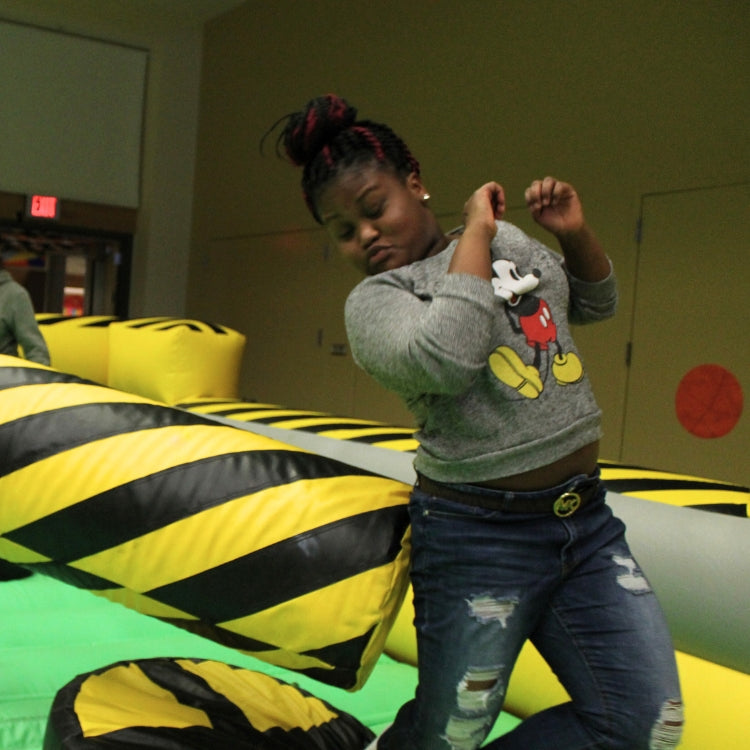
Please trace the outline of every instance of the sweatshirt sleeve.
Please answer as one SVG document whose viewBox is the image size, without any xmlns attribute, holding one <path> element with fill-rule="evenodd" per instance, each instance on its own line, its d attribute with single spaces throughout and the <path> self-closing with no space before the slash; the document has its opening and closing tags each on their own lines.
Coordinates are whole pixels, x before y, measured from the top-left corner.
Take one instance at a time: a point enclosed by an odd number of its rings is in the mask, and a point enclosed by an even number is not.
<svg viewBox="0 0 750 750">
<path fill-rule="evenodd" d="M 574 324 L 584 324 L 604 320 L 613 316 L 616 311 L 618 298 L 617 283 L 611 261 L 610 262 L 610 275 L 603 280 L 595 282 L 586 282 L 576 278 L 566 269 L 570 290 L 570 298 L 569 321 Z"/>
<path fill-rule="evenodd" d="M 38 326 L 30 299 L 25 291 L 16 295 L 13 302 L 13 313 L 15 338 L 23 351 L 24 357 L 30 361 L 49 366 L 50 360 L 48 348 Z"/>
<path fill-rule="evenodd" d="M 359 284 L 348 297 L 345 310 L 347 332 L 354 360 L 382 385 L 405 396 L 426 393 L 441 394 L 462 393 L 484 366 L 492 332 L 493 294 L 491 283 L 468 274 L 445 274 L 431 300 L 423 300 L 403 285 L 397 277 L 387 273 L 370 277 Z"/>
</svg>

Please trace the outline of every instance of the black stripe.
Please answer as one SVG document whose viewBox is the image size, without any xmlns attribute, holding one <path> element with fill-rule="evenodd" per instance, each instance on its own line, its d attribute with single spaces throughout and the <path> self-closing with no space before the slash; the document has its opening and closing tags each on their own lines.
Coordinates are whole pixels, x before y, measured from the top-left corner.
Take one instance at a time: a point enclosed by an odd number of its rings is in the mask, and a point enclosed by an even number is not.
<svg viewBox="0 0 750 750">
<path fill-rule="evenodd" d="M 347 438 L 349 441 L 358 443 L 371 444 L 382 442 L 397 440 L 416 440 L 413 433 L 385 433 L 381 434 L 376 434 Z"/>
<path fill-rule="evenodd" d="M 345 689 L 352 689 L 357 683 L 357 673 L 361 665 L 362 655 L 372 636 L 374 629 L 369 629 L 367 633 L 348 640 L 305 652 L 306 655 L 316 658 L 325 663 L 336 666 L 333 672 L 318 667 L 300 668 L 295 670 L 321 682 Z"/>
<path fill-rule="evenodd" d="M 384 434 L 388 434 L 385 428 L 381 425 L 373 423 L 351 422 L 342 421 L 338 422 L 330 421 L 325 423 L 307 426 L 298 428 L 300 431 L 316 433 L 339 429 L 343 430 L 360 429 L 382 429 Z"/>
<path fill-rule="evenodd" d="M 158 320 L 143 319 L 143 320 L 138 319 L 131 321 L 125 321 L 127 327 L 136 330 L 144 328 L 151 328 L 160 331 L 168 330 L 179 327 L 185 327 L 197 332 L 202 332 L 201 326 L 205 326 L 216 334 L 225 335 L 228 329 L 222 326 L 208 322 L 200 320 L 176 318 L 163 318 Z"/>
<path fill-rule="evenodd" d="M 378 423 L 347 421 L 328 415 L 316 413 L 306 413 L 300 412 L 293 415 L 272 416 L 246 420 L 262 424 L 287 429 L 283 427 L 284 423 L 296 421 L 302 419 L 316 419 L 327 420 L 322 423 L 291 428 L 295 431 L 318 434 L 323 432 L 337 430 L 383 429 L 384 439 L 389 439 L 389 436 L 394 435 L 401 439 L 413 436 L 414 431 L 399 433 L 392 432 L 393 428 L 385 427 Z M 376 442 L 377 436 L 371 441 L 370 436 L 363 437 L 343 438 L 347 440 L 365 442 Z M 222 416 L 226 416 L 232 413 L 240 413 L 247 410 L 238 409 L 233 412 L 229 410 L 222 412 Z"/>
<path fill-rule="evenodd" d="M 41 563 L 25 563 L 24 567 L 80 589 L 95 591 L 122 589 L 122 585 L 105 578 L 54 561 Z"/>
<path fill-rule="evenodd" d="M 404 504 L 342 519 L 308 531 L 189 578 L 146 592 L 148 596 L 214 623 L 220 623 L 255 613 L 392 561 L 401 549 L 401 541 L 408 524 L 408 512 Z"/>
<path fill-rule="evenodd" d="M 303 419 L 327 420 L 320 424 L 310 425 L 291 429 L 309 432 L 318 432 L 335 428 L 346 429 L 350 428 L 354 426 L 362 428 L 362 427 L 373 426 L 364 424 L 344 421 L 330 415 L 311 412 L 310 413 L 300 412 L 291 415 L 271 416 L 262 418 L 256 421 L 263 423 L 278 425 Z"/>
<path fill-rule="evenodd" d="M 638 465 L 620 463 L 615 461 L 611 461 L 604 459 L 598 459 L 597 464 L 602 468 L 607 468 L 628 470 L 649 471 L 654 471 L 654 469 Z"/>
<path fill-rule="evenodd" d="M 361 655 L 372 637 L 375 629 L 373 625 L 368 631 L 349 640 L 327 645 L 317 649 L 306 650 L 303 655 L 318 659 L 324 663 L 335 664 L 350 669 L 354 672 L 358 669 L 361 663 Z"/>
<path fill-rule="evenodd" d="M 156 658 L 137 662 L 143 673 L 156 685 L 175 696 L 179 704 L 198 708 L 207 712 L 217 736 L 256 736 L 256 740 L 263 736 L 261 732 L 249 722 L 242 710 L 224 695 L 214 690 L 201 675 L 185 669 L 172 659 Z M 190 659 L 193 663 L 198 664 L 206 660 L 198 659 Z"/>
<path fill-rule="evenodd" d="M 279 726 L 272 726 L 263 734 L 274 743 L 274 747 L 283 748 L 300 748 L 304 747 L 317 748 L 338 748 L 342 750 L 355 750 L 368 747 L 376 735 L 354 717 L 334 708 L 335 718 L 318 725 L 313 725 L 306 729 L 299 727 L 293 727 L 287 730 Z"/>
<path fill-rule="evenodd" d="M 157 331 L 165 331 L 170 330 L 174 328 L 186 327 L 190 330 L 197 332 L 202 333 L 203 331 L 201 327 L 195 323 L 188 321 L 183 321 L 160 325 Z"/>
<path fill-rule="evenodd" d="M 81 445 L 117 435 L 170 426 L 204 425 L 216 427 L 222 426 L 197 414 L 156 404 L 119 402 L 115 403 L 99 402 L 59 408 L 26 416 L 0 425 L 0 477 L 43 459 Z M 102 389 L 100 393 L 105 397 L 108 390 Z"/>
<path fill-rule="evenodd" d="M 365 471 L 349 467 L 337 461 L 312 454 L 285 450 L 265 450 L 241 452 L 215 456 L 167 468 L 86 499 L 7 533 L 6 538 L 59 562 L 71 562 L 110 548 L 239 497 L 302 479 L 315 479 L 348 475 L 366 475 Z"/>
<path fill-rule="evenodd" d="M 748 504 L 717 503 L 715 504 L 691 504 L 685 507 L 702 510 L 715 512 L 740 517 L 748 517 Z"/>
<path fill-rule="evenodd" d="M 262 424 L 269 424 L 280 423 L 302 419 L 330 419 L 330 415 L 312 412 L 297 411 L 291 414 L 281 412 L 288 412 L 289 410 L 279 407 L 273 407 L 273 411 L 279 412 L 274 414 L 255 419 L 255 418 L 248 420 Z M 268 407 L 260 407 L 252 409 L 254 411 L 270 411 Z M 236 409 L 235 413 L 249 410 L 246 409 Z"/>
<path fill-rule="evenodd" d="M 271 748 L 262 733 L 253 736 L 246 723 L 244 736 L 226 736 L 217 732 L 214 728 L 197 725 L 182 727 L 154 726 L 134 726 L 115 730 L 96 737 L 83 736 L 82 730 L 74 734 L 63 734 L 59 744 L 54 745 L 49 743 L 47 735 L 45 735 L 45 745 L 48 750 L 81 750 L 89 748 L 99 750 L 111 749 L 116 750 L 131 748 L 135 750 L 146 748 L 150 750 L 207 750 L 254 750 Z M 78 744 L 71 744 L 80 738 Z"/>
<path fill-rule="evenodd" d="M 138 319 L 130 321 L 125 321 L 127 329 L 138 330 L 144 328 L 148 328 L 165 323 L 168 319 L 161 318 L 156 320 L 146 319 Z"/>
<path fill-rule="evenodd" d="M 91 321 L 85 318 L 81 319 L 62 315 L 37 321 L 40 327 L 60 324 L 65 323 L 70 323 L 69 327 L 82 328 L 98 328 L 107 327 L 111 324 L 119 321 L 116 317 L 100 320 Z"/>
<path fill-rule="evenodd" d="M 353 688 L 356 684 L 363 653 L 372 637 L 375 628 L 370 628 L 367 632 L 346 640 L 302 652 L 302 656 L 309 656 L 335 668 L 311 667 L 305 668 L 293 667 L 294 670 L 324 683 L 347 689 Z M 236 650 L 253 654 L 260 659 L 264 659 L 264 652 L 279 651 L 280 645 L 266 643 L 228 630 L 218 625 L 210 625 L 201 620 L 187 620 L 174 618 L 160 617 L 160 620 L 225 646 Z"/>
<path fill-rule="evenodd" d="M 229 329 L 219 325 L 206 321 L 196 321 L 199 325 L 210 329 L 210 331 L 218 335 L 227 335 Z M 196 327 L 194 321 L 181 321 L 159 329 L 160 330 L 168 330 L 174 327 L 178 327 L 181 325 L 186 325 L 192 329 L 201 332 L 203 332 L 200 327 Z"/>
<path fill-rule="evenodd" d="M 257 411 L 269 411 L 284 412 L 289 410 L 276 406 L 244 405 L 240 407 L 233 405 L 232 407 L 213 410 L 208 414 L 211 416 L 217 416 L 226 417 L 234 414 Z M 328 416 L 315 413 L 298 412 L 293 416 L 285 416 L 266 417 L 256 420 L 246 420 L 249 421 L 257 421 L 263 423 L 269 421 L 280 421 L 284 419 L 294 420 L 295 419 L 315 417 L 318 418 Z M 194 408 L 194 406 L 187 407 L 181 404 L 181 408 Z M 212 402 L 207 403 L 209 406 Z"/>
<path fill-rule="evenodd" d="M 685 491 L 727 490 L 744 493 L 750 493 L 750 489 L 721 482 L 705 481 L 689 479 L 636 478 L 606 479 L 601 480 L 608 490 L 622 494 L 626 494 L 630 492 L 646 491 L 679 490 Z"/>
<path fill-rule="evenodd" d="M 63 315 L 59 315 L 54 317 L 49 317 L 45 319 L 37 319 L 37 323 L 39 327 L 45 326 L 49 326 L 69 321 L 72 319 L 68 316 Z"/>
<path fill-rule="evenodd" d="M 164 616 L 157 619 L 185 630 L 189 632 L 233 649 L 257 654 L 279 650 L 279 646 L 252 638 L 201 620 L 179 618 Z"/>
<path fill-rule="evenodd" d="M 0 391 L 26 385 L 37 385 L 63 383 L 76 383 L 101 386 L 71 374 L 38 368 L 33 368 L 20 365 L 11 367 L 0 367 Z"/>
<path fill-rule="evenodd" d="M 183 409 L 194 409 L 209 406 L 218 406 L 224 404 L 235 406 L 240 403 L 244 403 L 246 402 L 241 402 L 236 399 L 210 399 L 206 400 L 186 402 L 182 402 L 175 404 L 175 407 Z"/>
</svg>

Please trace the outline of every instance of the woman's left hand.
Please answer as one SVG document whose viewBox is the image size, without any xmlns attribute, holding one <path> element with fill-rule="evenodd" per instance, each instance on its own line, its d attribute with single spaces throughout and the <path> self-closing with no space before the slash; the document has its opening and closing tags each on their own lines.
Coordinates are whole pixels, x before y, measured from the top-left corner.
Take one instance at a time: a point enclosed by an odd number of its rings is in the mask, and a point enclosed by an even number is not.
<svg viewBox="0 0 750 750">
<path fill-rule="evenodd" d="M 525 190 L 525 199 L 533 218 L 538 224 L 558 237 L 580 231 L 584 225 L 584 219 L 582 205 L 579 197 L 572 185 L 558 180 L 550 175 L 541 180 L 536 180 Z"/>
</svg>

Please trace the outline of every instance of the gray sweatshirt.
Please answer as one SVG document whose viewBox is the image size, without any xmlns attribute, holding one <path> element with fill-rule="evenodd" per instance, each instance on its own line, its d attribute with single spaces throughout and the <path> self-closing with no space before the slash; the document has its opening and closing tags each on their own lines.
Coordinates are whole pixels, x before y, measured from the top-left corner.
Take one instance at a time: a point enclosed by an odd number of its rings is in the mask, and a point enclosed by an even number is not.
<svg viewBox="0 0 750 750">
<path fill-rule="evenodd" d="M 446 273 L 457 241 L 435 256 L 364 279 L 348 296 L 345 311 L 348 336 L 355 361 L 382 385 L 400 395 L 417 419 L 419 445 L 414 468 L 432 479 L 445 482 L 477 482 L 516 474 L 546 465 L 601 437 L 601 416 L 569 329 L 569 323 L 585 323 L 609 318 L 615 311 L 617 296 L 614 273 L 601 282 L 587 283 L 568 275 L 562 257 L 508 222 L 498 222 L 498 231 L 492 243 L 493 282 L 468 274 Z"/>
</svg>

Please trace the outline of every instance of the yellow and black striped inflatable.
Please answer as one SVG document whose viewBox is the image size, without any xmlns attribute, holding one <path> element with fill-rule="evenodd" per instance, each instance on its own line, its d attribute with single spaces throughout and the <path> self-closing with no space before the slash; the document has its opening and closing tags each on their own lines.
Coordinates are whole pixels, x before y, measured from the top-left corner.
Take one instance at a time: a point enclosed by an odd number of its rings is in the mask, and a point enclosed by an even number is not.
<svg viewBox="0 0 750 750">
<path fill-rule="evenodd" d="M 265 674 L 210 660 L 156 658 L 116 663 L 77 677 L 57 692 L 46 728 L 43 750 L 96 750 L 101 749 L 182 750 L 362 750 L 375 735 L 355 718 L 304 690 Z"/>
<path fill-rule="evenodd" d="M 415 428 L 394 426 L 368 420 L 337 416 L 329 413 L 294 409 L 272 404 L 219 398 L 207 398 L 180 402 L 176 404 L 181 408 L 210 416 L 224 418 L 248 424 L 260 424 L 290 430 L 298 430 L 315 434 L 325 437 L 406 452 L 414 452 L 419 444 L 414 436 Z"/>
<path fill-rule="evenodd" d="M 363 685 L 379 654 L 408 584 L 408 485 L 267 438 L 213 422 L 205 417 L 95 384 L 14 357 L 0 356 L 0 557 L 54 577 L 273 663 L 340 687 L 355 689 Z"/>
<path fill-rule="evenodd" d="M 241 360 L 246 341 L 246 336 L 228 327 L 191 319 L 171 317 L 157 317 L 120 320 L 113 316 L 92 316 L 72 317 L 41 312 L 36 318 L 49 349 L 52 367 L 89 380 L 170 404 L 187 399 L 209 396 L 237 398 Z"/>
<path fill-rule="evenodd" d="M 609 491 L 678 506 L 711 511 L 746 518 L 750 515 L 750 488 L 732 483 L 608 461 L 599 460 L 603 481 Z"/>
<path fill-rule="evenodd" d="M 414 452 L 418 445 L 413 428 L 398 427 L 371 421 L 339 417 L 325 413 L 288 409 L 277 405 L 213 398 L 180 403 L 179 407 L 207 415 L 238 421 L 249 425 L 260 424 L 276 428 L 309 432 L 325 437 L 407 452 Z M 600 459 L 599 464 L 603 482 L 609 491 L 678 506 L 707 510 L 744 517 L 750 516 L 750 488 L 726 482 L 656 470 Z"/>
</svg>

